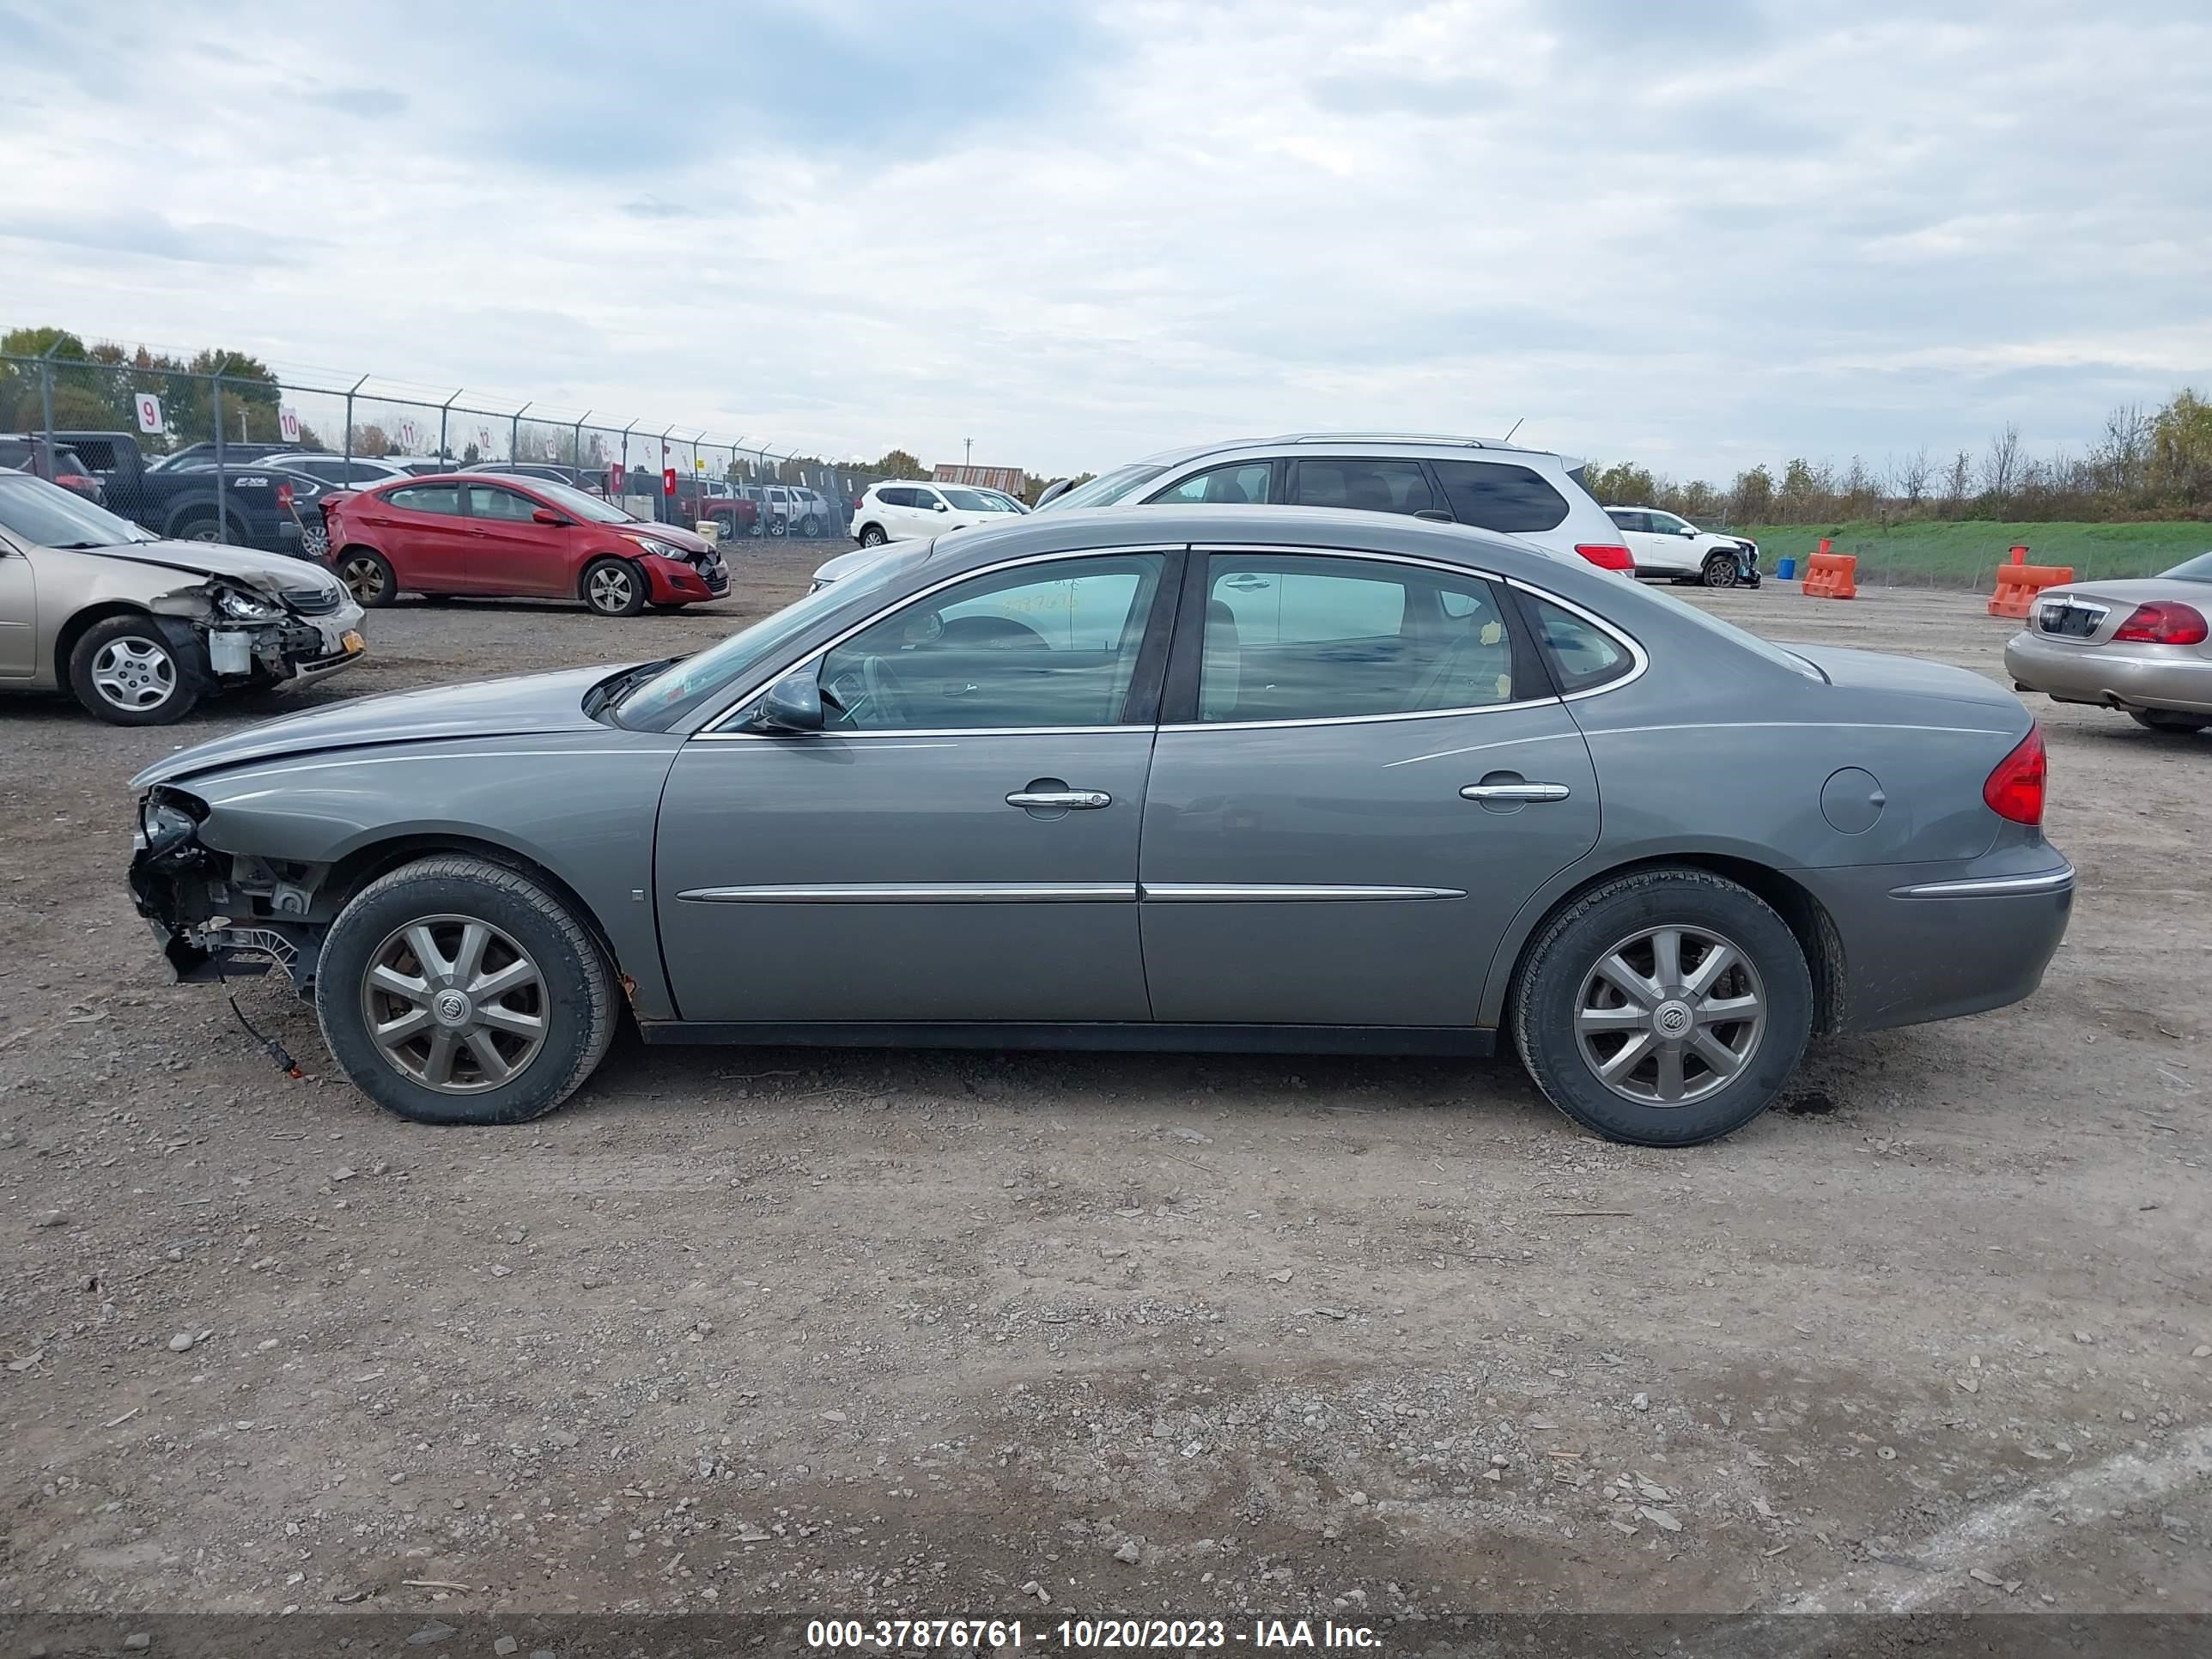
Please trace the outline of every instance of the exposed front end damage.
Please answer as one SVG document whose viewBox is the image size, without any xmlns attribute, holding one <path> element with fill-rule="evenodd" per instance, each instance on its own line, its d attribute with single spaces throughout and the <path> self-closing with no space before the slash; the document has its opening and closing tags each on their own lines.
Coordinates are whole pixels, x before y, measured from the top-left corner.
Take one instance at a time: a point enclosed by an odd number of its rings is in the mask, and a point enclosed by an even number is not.
<svg viewBox="0 0 2212 1659">
<path fill-rule="evenodd" d="M 196 982 L 262 975 L 280 967 L 302 991 L 311 986 L 328 917 L 315 913 L 315 887 L 328 868 L 225 853 L 204 846 L 198 834 L 205 807 L 183 792 L 157 787 L 143 799 L 128 880 L 137 908 L 149 921 L 178 981 Z"/>
<path fill-rule="evenodd" d="M 216 575 L 176 587 L 147 601 L 147 607 L 182 661 L 191 664 L 211 689 L 264 688 L 312 681 L 350 665 L 366 652 L 358 628 L 363 613 L 342 588 L 326 581 L 289 589 L 236 576 Z"/>
</svg>

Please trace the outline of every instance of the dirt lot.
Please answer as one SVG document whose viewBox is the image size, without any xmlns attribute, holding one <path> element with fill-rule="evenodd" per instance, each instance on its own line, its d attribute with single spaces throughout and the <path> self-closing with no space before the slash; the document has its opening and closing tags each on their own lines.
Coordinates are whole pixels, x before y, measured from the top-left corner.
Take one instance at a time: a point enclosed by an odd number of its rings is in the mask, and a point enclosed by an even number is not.
<svg viewBox="0 0 2212 1659">
<path fill-rule="evenodd" d="M 2084 875 L 2073 935 L 2030 1004 L 1962 1023 L 1837 1042 L 1807 1065 L 1792 1103 L 1723 1145 L 1678 1154 L 1608 1146 L 1549 1110 L 1512 1064 L 655 1049 L 625 1044 L 568 1108 L 530 1129 L 426 1131 L 381 1115 L 331 1073 L 307 1008 L 265 981 L 240 997 L 312 1074 L 280 1077 L 209 988 L 171 986 L 124 891 L 132 769 L 166 750 L 271 712 L 217 705 L 172 732 L 118 732 L 54 702 L 0 708 L 8 844 L 0 914 L 12 969 L 0 1023 L 1 1607 L 96 1610 L 783 1609 L 845 1613 L 1071 1614 L 1115 1609 L 1439 1619 L 1499 1609 L 2212 1609 L 2212 1308 L 2209 1308 L 2212 881 L 2197 843 L 2212 741 L 2155 738 L 2118 716 L 2043 707 L 2055 778 L 2049 829 Z M 740 598 L 694 614 L 611 623 L 566 607 L 410 605 L 373 617 L 373 663 L 315 694 L 346 697 L 500 671 L 647 656 L 706 641 L 798 591 L 817 549 L 740 554 Z M 1994 671 L 2005 630 L 1963 595 L 1911 593 L 1823 605 L 1774 587 L 1715 602 L 1774 635 L 1875 645 Z"/>
</svg>

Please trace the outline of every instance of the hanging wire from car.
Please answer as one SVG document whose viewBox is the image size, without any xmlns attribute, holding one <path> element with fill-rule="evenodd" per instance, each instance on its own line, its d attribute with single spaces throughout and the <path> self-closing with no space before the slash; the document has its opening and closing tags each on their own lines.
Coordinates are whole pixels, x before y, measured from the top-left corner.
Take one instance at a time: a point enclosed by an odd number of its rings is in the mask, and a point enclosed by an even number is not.
<svg viewBox="0 0 2212 1659">
<path fill-rule="evenodd" d="M 253 1040 L 287 1077 L 295 1080 L 303 1080 L 306 1074 L 282 1043 L 276 1038 L 264 1035 L 248 1019 L 237 1002 L 235 994 L 228 992 L 227 978 L 222 974 L 219 959 L 212 959 L 218 983 L 223 989 L 230 1009 L 239 1026 Z"/>
</svg>

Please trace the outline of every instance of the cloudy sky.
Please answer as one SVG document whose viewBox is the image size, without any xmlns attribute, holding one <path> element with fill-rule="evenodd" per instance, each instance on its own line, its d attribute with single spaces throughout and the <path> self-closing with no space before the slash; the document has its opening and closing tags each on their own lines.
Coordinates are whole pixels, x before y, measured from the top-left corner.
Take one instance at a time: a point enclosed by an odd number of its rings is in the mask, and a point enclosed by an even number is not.
<svg viewBox="0 0 2212 1659">
<path fill-rule="evenodd" d="M 1196 439 L 1305 428 L 1389 427 L 1491 433 L 1686 476 L 1723 477 L 1753 460 L 1974 447 L 2008 420 L 2039 449 L 2087 441 L 2111 404 L 2212 384 L 2212 11 L 2197 0 L 1887 5 L 1883 0 L 1455 0 L 1442 4 L 890 3 L 207 6 L 186 0 L 73 9 L 0 0 L 0 325 L 57 322 L 92 337 L 250 350 L 273 362 L 507 397 L 852 458 L 890 447 L 1066 472 Z"/>
</svg>

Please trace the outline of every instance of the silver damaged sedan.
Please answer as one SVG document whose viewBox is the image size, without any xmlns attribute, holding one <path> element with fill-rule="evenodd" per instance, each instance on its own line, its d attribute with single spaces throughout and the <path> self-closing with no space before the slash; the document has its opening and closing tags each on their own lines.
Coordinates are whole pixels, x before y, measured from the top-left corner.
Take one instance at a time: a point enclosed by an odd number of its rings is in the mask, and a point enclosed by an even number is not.
<svg viewBox="0 0 2212 1659">
<path fill-rule="evenodd" d="M 141 773 L 134 896 L 181 975 L 273 963 L 313 995 L 332 1056 L 382 1106 L 427 1123 L 517 1123 L 551 1110 L 590 1076 L 625 1014 L 649 1042 L 1189 1049 L 1484 1056 L 1510 1043 L 1553 1103 L 1604 1136 L 1683 1146 L 1731 1132 L 1773 1103 L 1815 1035 L 1940 1019 L 2010 1004 L 2033 991 L 2067 925 L 2075 875 L 2043 836 L 2044 750 L 2019 702 L 1973 673 L 1895 656 L 1768 644 L 1671 598 L 1476 532 L 1394 517 L 1276 507 L 1052 514 L 899 549 L 690 659 L 428 690 L 302 714 L 192 747 Z"/>
</svg>

